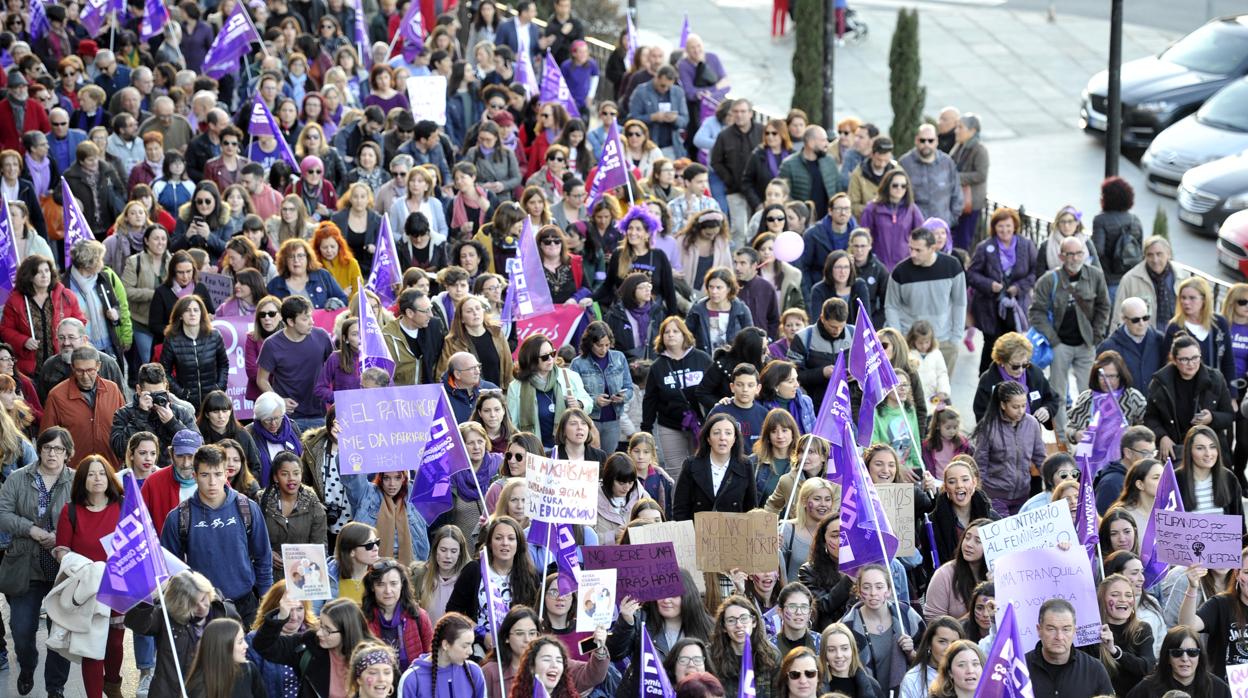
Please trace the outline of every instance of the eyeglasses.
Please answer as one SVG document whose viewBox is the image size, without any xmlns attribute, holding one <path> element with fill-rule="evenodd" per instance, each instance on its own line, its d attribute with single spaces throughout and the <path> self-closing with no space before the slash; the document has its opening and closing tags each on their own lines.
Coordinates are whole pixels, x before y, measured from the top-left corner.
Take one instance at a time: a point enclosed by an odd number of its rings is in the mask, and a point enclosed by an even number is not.
<svg viewBox="0 0 1248 698">
<path fill-rule="evenodd" d="M 1154 458 L 1157 454 L 1157 449 L 1138 449 L 1131 447 L 1127 447 L 1126 451 L 1127 450 L 1131 451 L 1139 455 L 1143 458 Z"/>
<path fill-rule="evenodd" d="M 68 77 L 73 77 L 78 75 L 80 71 L 74 70 L 67 70 L 63 72 L 63 76 Z"/>
<path fill-rule="evenodd" d="M 322 634 L 328 636 L 340 633 L 342 631 L 335 629 L 336 630 L 331 630 L 326 626 L 322 624 L 316 631 L 317 634 Z"/>
<path fill-rule="evenodd" d="M 694 657 L 678 657 L 675 663 L 679 666 L 688 666 L 692 665 L 700 667 L 704 666 L 706 661 L 704 656 L 698 656 Z"/>
<path fill-rule="evenodd" d="M 1174 658 L 1180 658 L 1185 655 L 1188 657 L 1196 658 L 1200 656 L 1201 652 L 1200 648 L 1172 648 L 1168 650 L 1169 657 Z"/>
<path fill-rule="evenodd" d="M 360 547 L 370 551 L 376 549 L 380 543 L 379 539 L 372 539 L 356 547 Z"/>
<path fill-rule="evenodd" d="M 521 453 L 510 452 L 506 454 L 507 460 L 515 462 L 522 462 L 525 458 L 527 454 Z"/>
<path fill-rule="evenodd" d="M 837 213 L 846 213 L 851 211 L 853 207 L 847 206 L 833 206 L 830 210 Z"/>
<path fill-rule="evenodd" d="M 1136 317 L 1132 317 L 1126 318 L 1126 321 L 1132 324 L 1136 324 L 1144 322 L 1148 322 L 1151 318 L 1151 316 L 1147 314 L 1142 316 Z"/>
<path fill-rule="evenodd" d="M 918 138 L 918 143 L 936 143 L 938 139 L 934 138 Z"/>
<path fill-rule="evenodd" d="M 766 218 L 766 222 L 770 223 L 774 222 L 781 223 L 785 222 L 786 218 L 782 216 L 769 216 Z"/>
<path fill-rule="evenodd" d="M 799 615 L 809 613 L 812 607 L 808 604 L 788 604 L 783 607 L 786 612 Z"/>
<path fill-rule="evenodd" d="M 813 669 L 808 669 L 806 670 L 792 670 L 788 671 L 787 676 L 789 680 L 796 680 L 802 678 L 803 676 L 808 679 L 815 679 L 818 675 L 818 671 Z"/>
<path fill-rule="evenodd" d="M 540 354 L 538 358 L 541 362 L 552 360 L 555 356 L 555 352 L 550 352 L 552 353 L 548 353 Z"/>
<path fill-rule="evenodd" d="M 1030 362 L 1016 363 L 1012 362 L 1008 364 L 1010 368 L 1016 371 L 1020 371 L 1026 369 L 1030 367 Z"/>
<path fill-rule="evenodd" d="M 63 454 L 67 452 L 67 449 L 65 447 L 57 445 L 45 444 L 41 449 L 42 452 L 50 454 Z"/>
<path fill-rule="evenodd" d="M 626 132 L 626 136 L 631 138 L 632 137 L 641 137 L 644 135 L 642 132 L 634 131 L 629 131 L 631 132 Z"/>
<path fill-rule="evenodd" d="M 1086 256 L 1086 252 L 1082 250 L 1077 251 L 1063 252 L 1061 256 L 1068 258 L 1080 258 Z"/>
<path fill-rule="evenodd" d="M 268 319 L 276 317 L 279 315 L 279 311 L 263 311 L 257 314 L 261 318 Z"/>
<path fill-rule="evenodd" d="M 1202 359 L 1198 354 L 1197 356 L 1181 357 L 1175 357 L 1175 361 L 1179 363 L 1186 364 L 1192 364 L 1197 363 Z"/>
<path fill-rule="evenodd" d="M 221 146 L 228 147 L 237 147 L 240 143 L 237 141 L 223 141 Z"/>
<path fill-rule="evenodd" d="M 747 612 L 738 616 L 724 618 L 724 624 L 726 628 L 736 627 L 752 623 L 754 618 L 752 614 Z"/>
</svg>

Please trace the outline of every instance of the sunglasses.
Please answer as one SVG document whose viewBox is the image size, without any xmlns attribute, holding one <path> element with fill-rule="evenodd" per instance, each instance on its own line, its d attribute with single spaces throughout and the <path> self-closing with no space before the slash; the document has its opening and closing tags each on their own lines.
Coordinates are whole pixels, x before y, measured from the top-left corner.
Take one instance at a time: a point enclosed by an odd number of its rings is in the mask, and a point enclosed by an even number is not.
<svg viewBox="0 0 1248 698">
<path fill-rule="evenodd" d="M 773 130 L 769 130 L 764 132 L 763 136 L 775 136 L 779 135 L 779 133 Z"/>
<path fill-rule="evenodd" d="M 1148 322 L 1152 317 L 1147 314 L 1142 316 L 1137 317 L 1133 317 L 1127 318 L 1128 323 L 1137 324 L 1143 322 Z"/>
<path fill-rule="evenodd" d="M 556 354 L 554 352 L 542 354 L 538 357 L 540 361 L 546 361 L 553 360 Z"/>
<path fill-rule="evenodd" d="M 1239 306 L 1248 306 L 1248 298 L 1240 298 L 1236 300 L 1236 304 Z"/>
<path fill-rule="evenodd" d="M 632 131 L 634 132 L 626 132 L 626 136 L 631 138 L 632 137 L 642 137 L 644 134 L 640 132 Z"/>
<path fill-rule="evenodd" d="M 510 452 L 506 454 L 507 460 L 514 462 L 521 462 L 525 460 L 526 454 Z"/>
<path fill-rule="evenodd" d="M 618 116 L 618 112 L 609 111 L 605 111 L 600 113 L 600 117 L 614 117 Z"/>
<path fill-rule="evenodd" d="M 920 143 L 936 143 L 938 139 L 934 138 L 919 138 L 918 141 Z"/>
<path fill-rule="evenodd" d="M 1018 371 L 1023 370 L 1030 367 L 1030 362 L 1019 363 L 1015 363 L 1011 362 L 1009 365 L 1013 370 Z"/>
<path fill-rule="evenodd" d="M 1172 648 L 1168 650 L 1169 657 L 1174 658 L 1180 658 L 1185 655 L 1189 657 L 1196 658 L 1200 656 L 1201 652 L 1200 648 Z"/>
<path fill-rule="evenodd" d="M 376 549 L 380 543 L 380 539 L 373 539 L 358 546 L 370 551 Z"/>
<path fill-rule="evenodd" d="M 1076 470 L 1064 470 L 1056 473 L 1054 478 L 1057 480 L 1080 480 L 1080 472 Z"/>
<path fill-rule="evenodd" d="M 838 134 L 843 137 L 847 137 L 851 135 L 851 131 L 838 131 Z"/>
<path fill-rule="evenodd" d="M 540 244 L 546 246 L 556 246 L 562 244 L 562 240 L 553 238 L 548 238 L 542 240 Z"/>
<path fill-rule="evenodd" d="M 210 205 L 214 203 L 213 199 L 195 199 L 195 203 L 199 205 Z"/>
<path fill-rule="evenodd" d="M 319 169 L 310 169 L 305 172 L 308 174 L 321 174 L 323 170 Z"/>
<path fill-rule="evenodd" d="M 222 141 L 223 146 L 233 147 L 237 147 L 240 143 L 237 141 Z"/>
<path fill-rule="evenodd" d="M 780 223 L 785 222 L 786 218 L 782 216 L 776 217 L 778 216 L 769 216 L 766 218 L 766 222 L 776 222 Z"/>
<path fill-rule="evenodd" d="M 261 318 L 268 319 L 273 318 L 279 315 L 279 311 L 263 311 L 257 314 Z"/>
<path fill-rule="evenodd" d="M 566 158 L 565 158 L 561 156 L 556 156 L 549 158 L 550 161 L 555 162 L 566 162 Z"/>
<path fill-rule="evenodd" d="M 68 126 L 68 122 L 51 122 L 51 126 L 55 127 Z"/>
<path fill-rule="evenodd" d="M 789 680 L 796 680 L 803 677 L 803 676 L 808 679 L 815 679 L 818 675 L 818 670 L 807 669 L 809 670 L 790 670 L 787 674 Z"/>
<path fill-rule="evenodd" d="M 904 190 L 908 187 L 905 183 L 893 183 L 889 185 L 891 189 Z"/>
</svg>

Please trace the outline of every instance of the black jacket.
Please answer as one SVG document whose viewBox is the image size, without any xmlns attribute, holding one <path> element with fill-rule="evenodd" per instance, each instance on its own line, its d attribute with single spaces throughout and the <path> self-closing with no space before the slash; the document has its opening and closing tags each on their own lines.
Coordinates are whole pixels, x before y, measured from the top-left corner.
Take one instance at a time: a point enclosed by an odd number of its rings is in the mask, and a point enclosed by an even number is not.
<svg viewBox="0 0 1248 698">
<path fill-rule="evenodd" d="M 935 505 L 930 516 L 939 560 L 942 564 L 953 559 L 960 541 L 956 512 L 943 490 L 935 499 Z M 970 521 L 982 518 L 997 520 L 1002 517 L 992 509 L 991 501 L 981 489 L 975 491 L 971 498 Z M 921 548 L 928 551 L 930 560 L 930 545 L 925 536 L 920 536 L 918 541 Z"/>
<path fill-rule="evenodd" d="M 220 149 L 218 145 L 214 145 L 208 133 L 204 132 L 197 135 L 189 142 L 185 157 L 187 178 L 193 182 L 198 182 L 204 178 L 204 169 L 208 161 L 220 155 Z M 251 113 L 251 109 L 243 109 L 249 119 Z"/>
<path fill-rule="evenodd" d="M 817 579 L 811 562 L 807 561 L 800 566 L 798 572 L 798 580 L 811 591 L 815 598 L 815 607 L 812 622 L 812 627 L 823 627 L 834 622 L 838 622 L 843 618 L 851 604 L 853 593 L 854 579 L 837 571 L 837 580 L 830 585 Z"/>
<path fill-rule="evenodd" d="M 253 698 L 262 697 L 267 695 L 264 681 L 259 669 L 250 662 L 246 662 L 240 666 L 231 694 L 231 698 Z M 189 698 L 206 698 L 207 694 L 204 684 L 197 681 L 193 684 L 188 684 L 187 689 Z"/>
<path fill-rule="evenodd" d="M 115 222 L 126 202 L 125 196 L 128 189 L 112 168 L 100 161 L 95 185 L 90 184 L 81 166 L 76 163 L 67 168 L 63 176 L 73 196 L 78 200 L 82 214 L 97 239 L 102 238 L 106 230 Z M 61 187 L 53 185 L 51 189 L 54 200 L 64 206 Z"/>
<path fill-rule="evenodd" d="M 172 633 L 166 628 L 164 616 L 159 607 L 143 603 L 125 613 L 125 625 L 137 635 L 146 635 L 154 638 L 156 645 L 156 665 L 151 686 L 154 696 L 173 696 L 182 694 L 175 670 L 174 654 L 175 650 L 184 677 L 188 674 L 198 645 L 198 638 L 203 628 L 193 635 L 187 624 L 172 622 Z M 215 600 L 211 603 L 209 612 L 204 624 L 219 618 L 229 618 L 242 621 L 232 602 L 225 600 Z M 219 589 L 215 596 L 220 599 L 221 595 Z M 274 634 L 280 631 L 280 624 Z"/>
<path fill-rule="evenodd" d="M 446 611 L 461 613 L 475 622 L 481 611 L 480 599 L 481 587 L 481 564 L 469 564 L 463 568 L 448 599 Z M 538 598 L 516 598 L 513 591 L 511 606 L 523 605 L 534 607 L 538 602 Z M 540 571 L 532 581 L 532 588 L 539 593 L 542 587 Z M 519 573 L 518 567 L 513 567 L 512 575 Z M 478 642 L 483 641 L 483 635 L 477 635 Z M 478 627 L 476 633 L 484 628 Z"/>
<path fill-rule="evenodd" d="M 1058 397 L 1045 376 L 1043 370 L 1031 364 L 1026 370 L 1027 393 L 1030 406 L 1030 413 L 1034 415 L 1037 410 L 1042 407 L 1048 408 L 1050 423 L 1057 413 Z M 991 401 L 992 389 L 1003 380 L 998 365 L 994 363 L 981 374 L 973 400 L 973 410 L 976 421 L 982 420 Z"/>
<path fill-rule="evenodd" d="M 865 667 L 861 667 L 854 673 L 855 693 L 849 698 L 885 698 L 888 694 L 870 674 Z M 821 680 L 819 695 L 826 695 L 830 690 L 830 684 L 825 680 Z"/>
<path fill-rule="evenodd" d="M 168 283 L 161 283 L 154 291 L 153 296 L 149 309 L 149 329 L 153 335 L 155 344 L 161 344 L 165 341 L 164 331 L 170 320 L 172 310 L 178 299 Z M 210 312 L 214 311 L 215 307 L 207 288 L 200 282 L 195 283 L 194 294 L 201 298 Z"/>
<path fill-rule="evenodd" d="M 701 420 L 702 416 L 694 392 L 712 363 L 707 353 L 695 348 L 689 350 L 679 361 L 661 353 L 651 366 L 643 397 L 642 431 L 653 433 L 655 422 L 670 429 L 683 430 L 682 420 L 686 411 L 693 411 Z"/>
<path fill-rule="evenodd" d="M 746 162 L 739 193 L 745 196 L 752 209 L 757 209 L 763 204 L 766 185 L 773 179 L 767 161 L 766 146 L 760 144 L 751 151 Z M 784 155 L 776 158 L 777 173 Z"/>
<path fill-rule="evenodd" d="M 1071 650 L 1068 662 L 1062 665 L 1053 665 L 1044 659 L 1039 641 L 1036 648 L 1026 654 L 1026 661 L 1031 679 L 1034 698 L 1066 698 L 1066 696 L 1083 696 L 1114 695 L 1114 688 L 1104 667 L 1100 661 L 1083 652 Z"/>
<path fill-rule="evenodd" d="M 226 390 L 230 366 L 223 339 L 217 330 L 210 330 L 207 334 L 193 339 L 179 330 L 166 337 L 160 357 L 160 361 L 168 376 L 170 388 L 174 394 L 198 408 L 211 390 Z"/>
<path fill-rule="evenodd" d="M 1153 648 L 1153 634 L 1147 623 L 1140 622 L 1141 631 L 1134 641 L 1126 636 L 1125 625 L 1109 625 L 1114 638 L 1115 645 L 1121 650 L 1120 656 L 1116 659 L 1117 671 L 1111 679 L 1115 695 L 1124 696 L 1153 672 L 1157 660 Z M 1100 643 L 1079 648 L 1083 652 L 1100 662 Z"/>
<path fill-rule="evenodd" d="M 690 456 L 684 463 L 676 483 L 673 499 L 673 521 L 692 520 L 697 512 L 709 511 L 743 513 L 753 509 L 757 501 L 756 479 L 746 459 L 731 460 L 718 492 L 714 490 L 709 456 L 705 457 Z"/>
<path fill-rule="evenodd" d="M 695 394 L 703 412 L 709 414 L 722 398 L 731 397 L 732 372 L 737 364 L 731 360 L 726 349 L 718 349 L 712 363 L 704 373 L 703 379 L 695 390 Z"/>
<path fill-rule="evenodd" d="M 1126 698 L 1162 698 L 1168 691 L 1177 690 L 1188 692 L 1192 690 L 1190 686 L 1184 686 L 1175 682 L 1165 682 L 1155 673 L 1126 694 Z M 1199 695 L 1205 698 L 1231 698 L 1232 695 L 1228 686 L 1224 680 L 1209 672 L 1210 685 L 1207 691 L 1193 692 L 1189 695 Z"/>
<path fill-rule="evenodd" d="M 887 325 L 885 311 L 886 294 L 890 276 L 888 269 L 882 264 L 873 251 L 865 264 L 856 268 L 858 278 L 865 280 L 870 294 L 870 301 L 868 306 L 873 326 L 879 328 Z"/>
<path fill-rule="evenodd" d="M 245 429 L 239 429 L 235 434 L 219 434 L 211 426 L 207 426 L 202 435 L 205 445 L 217 443 L 227 438 L 237 441 L 243 450 L 245 463 L 253 473 L 260 473 L 262 468 L 259 451 L 252 435 Z M 304 482 L 307 483 L 312 476 L 305 470 Z M 320 477 L 318 469 L 316 477 Z M 251 497 L 250 493 L 244 493 Z M 197 427 L 189 426 L 193 429 Z"/>
<path fill-rule="evenodd" d="M 144 411 L 137 406 L 139 398 L 136 394 L 130 403 L 120 408 L 114 413 L 110 435 L 110 446 L 115 454 L 125 454 L 129 439 L 135 434 L 142 431 L 148 431 L 156 435 L 159 441 L 158 465 L 162 467 L 171 464 L 169 449 L 172 445 L 172 439 L 177 432 L 184 429 L 197 430 L 195 422 L 195 410 L 191 405 L 176 399 L 169 400 L 169 407 L 174 416 L 167 422 L 162 422 L 154 409 Z"/>
<path fill-rule="evenodd" d="M 751 123 L 749 130 L 743 133 L 735 124 L 725 127 L 718 135 L 712 147 L 709 160 L 711 167 L 724 183 L 727 193 L 734 194 L 743 194 L 745 174 L 752 153 L 762 140 L 762 126 L 757 123 Z"/>
<path fill-rule="evenodd" d="M 327 698 L 330 694 L 330 650 L 321 648 L 317 639 L 317 631 L 311 630 L 297 635 L 283 636 L 280 631 L 286 621 L 277 619 L 279 611 L 275 610 L 266 616 L 254 636 L 253 647 L 260 656 L 268 661 L 293 667 L 299 675 L 299 698 Z"/>
<path fill-rule="evenodd" d="M 1167 436 L 1180 447 L 1191 424 L 1178 424 L 1176 388 L 1179 373 L 1175 364 L 1166 364 L 1154 375 L 1149 383 L 1147 394 L 1148 399 L 1143 421 L 1144 426 L 1149 427 L 1157 437 Z M 1227 435 L 1234 421 L 1231 395 L 1225 380 L 1220 372 L 1201 365 L 1195 378 L 1196 410 L 1209 409 L 1213 419 L 1209 425 L 1219 436 L 1223 453 L 1231 454 Z"/>
<path fill-rule="evenodd" d="M 610 306 L 605 315 L 604 320 L 611 329 L 615 342 L 614 348 L 622 352 L 631 361 L 641 359 L 654 359 L 656 355 L 653 346 L 653 341 L 658 335 L 659 325 L 666 316 L 660 303 L 652 302 L 648 321 L 644 327 L 639 327 L 641 347 L 635 342 L 628 312 L 618 300 Z"/>
</svg>

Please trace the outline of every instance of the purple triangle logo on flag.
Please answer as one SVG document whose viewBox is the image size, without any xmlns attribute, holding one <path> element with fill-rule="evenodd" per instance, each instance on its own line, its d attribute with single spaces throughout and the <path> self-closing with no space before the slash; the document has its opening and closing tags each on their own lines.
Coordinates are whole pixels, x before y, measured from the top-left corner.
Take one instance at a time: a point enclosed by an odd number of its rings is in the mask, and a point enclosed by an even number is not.
<svg viewBox="0 0 1248 698">
<path fill-rule="evenodd" d="M 423 48 L 424 37 L 423 20 L 420 9 L 420 2 L 413 0 L 410 5 L 398 28 L 398 32 L 404 43 L 402 52 L 405 59 L 412 62 Z"/>
<path fill-rule="evenodd" d="M 245 3 L 239 1 L 234 6 L 225 24 L 212 43 L 204 59 L 201 70 L 205 75 L 218 79 L 239 68 L 238 62 L 247 52 L 253 42 L 261 42 L 262 38 L 247 12 Z"/>
<path fill-rule="evenodd" d="M 65 231 L 64 236 L 64 258 L 68 262 L 72 248 L 79 242 L 86 240 L 94 240 L 95 238 L 66 180 L 62 177 L 61 181 L 63 201 L 63 218 Z"/>
<path fill-rule="evenodd" d="M 640 698 L 673 698 L 675 694 L 667 675 L 660 661 L 659 656 L 650 637 L 645 623 L 641 623 L 640 687 Z"/>
<path fill-rule="evenodd" d="M 108 0 L 86 0 L 80 11 L 79 21 L 92 38 L 98 36 L 105 23 L 109 9 Z"/>
<path fill-rule="evenodd" d="M 163 551 L 133 473 L 127 473 L 123 478 L 124 495 L 118 524 L 112 536 L 113 551 L 106 560 L 104 573 L 97 596 L 99 601 L 115 611 L 123 614 L 138 604 L 149 599 L 162 581 L 169 577 Z"/>
<path fill-rule="evenodd" d="M 597 169 L 590 186 L 588 209 L 592 210 L 597 203 L 610 190 L 620 186 L 626 186 L 629 181 L 622 148 L 620 140 L 617 120 L 609 126 L 599 157 Z"/>
<path fill-rule="evenodd" d="M 526 216 L 523 223 L 516 256 L 507 261 L 507 269 L 510 285 L 507 291 L 508 296 L 514 296 L 510 310 L 514 320 L 522 320 L 553 311 L 555 307 L 542 265 L 530 219 Z"/>
<path fill-rule="evenodd" d="M 141 22 L 140 35 L 142 40 L 146 41 L 161 33 L 170 20 L 170 13 L 162 0 L 145 0 L 144 16 Z"/>
<path fill-rule="evenodd" d="M 360 63 L 367 69 L 371 69 L 372 59 L 362 4 L 362 0 L 355 0 L 354 5 L 354 13 L 355 17 L 354 26 L 354 41 L 359 57 Z"/>
<path fill-rule="evenodd" d="M 580 113 L 561 70 L 548 48 L 543 64 L 543 75 L 541 84 L 539 102 L 544 103 L 556 102 L 561 104 L 572 118 L 580 118 Z"/>
<path fill-rule="evenodd" d="M 626 41 L 626 51 L 624 57 L 625 66 L 627 70 L 632 70 L 635 61 L 635 57 L 638 46 L 638 41 L 636 35 L 636 31 L 631 12 L 626 11 L 626 28 L 627 32 Z"/>
<path fill-rule="evenodd" d="M 681 50 L 685 49 L 690 32 L 690 26 L 687 13 L 686 13 L 683 20 L 678 45 Z"/>
<path fill-rule="evenodd" d="M 15 242 L 16 238 L 9 214 L 7 201 L 4 196 L 0 195 L 0 306 L 4 303 L 15 287 L 16 272 L 19 265 Z"/>
<path fill-rule="evenodd" d="M 251 116 L 248 123 L 248 133 L 253 136 L 258 137 L 270 136 L 275 138 L 281 158 L 290 164 L 295 171 L 299 171 L 299 164 L 289 145 L 281 134 L 278 124 L 257 90 L 254 96 Z"/>
<path fill-rule="evenodd" d="M 839 425 L 851 423 L 850 418 L 851 409 L 850 392 L 846 379 L 846 372 L 843 352 L 837 354 L 837 359 L 825 393 L 815 425 L 812 433 L 835 445 L 842 446 L 843 431 Z M 826 478 L 839 484 L 840 474 L 836 462 L 829 453 Z"/>
<path fill-rule="evenodd" d="M 858 419 L 858 444 L 863 447 L 870 443 L 874 424 L 875 408 L 898 383 L 896 374 L 884 351 L 861 299 L 859 298 L 857 320 L 850 350 L 848 368 L 850 374 L 858 381 L 863 393 Z"/>
<path fill-rule="evenodd" d="M 437 388 L 438 400 L 433 417 L 429 424 L 429 437 L 416 460 L 419 464 L 409 498 L 411 505 L 428 521 L 432 521 L 453 506 L 452 477 L 457 472 L 471 468 L 453 411 L 440 384 L 420 386 L 431 391 Z M 501 615 L 496 622 L 501 622 Z"/>
<path fill-rule="evenodd" d="M 752 658 L 752 650 L 750 634 L 746 633 L 741 660 L 737 698 L 754 698 L 756 695 L 756 680 Z"/>
<path fill-rule="evenodd" d="M 49 20 L 46 13 L 45 0 L 31 0 L 30 6 L 31 16 L 29 31 L 33 39 L 38 39 L 45 35 L 51 29 Z"/>
<path fill-rule="evenodd" d="M 515 81 L 524 86 L 528 97 L 539 93 L 539 86 L 536 77 L 533 73 L 529 55 L 516 56 L 514 65 L 515 71 Z"/>
<path fill-rule="evenodd" d="M 388 220 L 388 216 L 382 216 L 377 238 L 377 249 L 370 272 L 366 287 L 376 293 L 385 305 L 392 305 L 396 300 L 394 286 L 402 281 L 402 273 L 399 267 L 397 251 Z"/>
<path fill-rule="evenodd" d="M 1075 460 L 1080 473 L 1078 505 L 1074 523 L 1078 539 L 1088 553 L 1090 562 L 1095 558 L 1099 542 L 1098 515 L 1095 503 L 1094 480 L 1096 472 L 1092 459 L 1093 445 L 1101 416 L 1101 412 L 1095 412 L 1075 449 Z"/>
<path fill-rule="evenodd" d="M 360 319 L 359 324 L 359 330 L 361 337 L 361 342 L 358 360 L 358 373 L 362 377 L 365 370 L 372 368 L 380 368 L 393 377 L 395 362 L 389 355 L 381 329 L 377 320 L 373 313 L 367 296 L 363 294 L 362 281 L 359 290 Z"/>
<path fill-rule="evenodd" d="M 504 618 L 509 611 L 509 603 L 499 597 L 493 587 L 488 559 L 488 546 L 486 546 L 480 558 L 482 585 L 486 596 L 487 620 L 486 633 L 497 638 L 498 628 Z"/>
<path fill-rule="evenodd" d="M 1120 448 L 1120 442 L 1122 434 L 1128 425 L 1119 405 L 1118 401 L 1122 391 L 1108 392 L 1092 391 L 1095 429 L 1090 424 L 1089 429 L 1094 432 L 1091 442 L 1090 462 L 1092 473 L 1096 474 L 1108 463 L 1116 458 Z"/>
<path fill-rule="evenodd" d="M 1021 636 L 1016 617 L 1014 601 L 1006 601 L 1000 622 L 973 698 L 1035 698 L 1025 656 L 1027 649 L 1021 646 Z"/>
<path fill-rule="evenodd" d="M 841 425 L 843 446 L 834 445 L 831 449 L 845 469 L 842 479 L 842 498 L 839 563 L 840 571 L 851 575 L 862 566 L 873 563 L 880 563 L 887 566 L 896 553 L 899 541 L 892 532 L 874 484 L 864 476 L 865 466 L 850 432 L 849 423 Z"/>
<path fill-rule="evenodd" d="M 1145 589 L 1154 585 L 1166 574 L 1167 564 L 1157 559 L 1156 542 L 1156 513 L 1162 511 L 1185 512 L 1171 460 L 1167 458 L 1160 481 L 1157 486 L 1153 507 L 1146 524 L 1140 547 L 1140 557 L 1144 565 L 1145 579 Z"/>
</svg>

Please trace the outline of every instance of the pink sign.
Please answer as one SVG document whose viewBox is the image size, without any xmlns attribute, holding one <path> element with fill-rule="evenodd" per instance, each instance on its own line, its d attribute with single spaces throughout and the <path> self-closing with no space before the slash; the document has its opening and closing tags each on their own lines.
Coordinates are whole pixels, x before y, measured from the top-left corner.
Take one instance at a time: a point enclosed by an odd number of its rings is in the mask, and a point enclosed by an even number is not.
<svg viewBox="0 0 1248 698">
<path fill-rule="evenodd" d="M 567 343 L 573 335 L 585 313 L 585 309 L 577 305 L 560 304 L 555 306 L 553 311 L 521 320 L 516 320 L 515 327 L 517 342 L 517 349 L 513 354 L 513 358 L 518 356 L 519 345 L 530 335 L 540 333 L 546 335 L 556 349 Z"/>
<path fill-rule="evenodd" d="M 335 310 L 327 310 L 319 309 L 313 310 L 313 318 L 315 326 L 325 330 L 332 338 L 334 335 L 334 328 L 337 317 L 347 310 L 345 307 Z"/>
<path fill-rule="evenodd" d="M 236 419 L 252 419 L 254 402 L 246 397 L 248 378 L 245 367 L 245 354 L 247 333 L 251 330 L 251 320 L 247 318 L 232 317 L 214 319 L 212 325 L 222 336 L 229 364 L 229 371 L 226 391 L 231 400 Z"/>
</svg>

